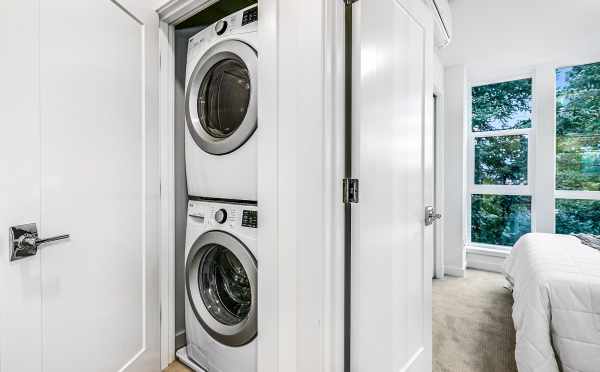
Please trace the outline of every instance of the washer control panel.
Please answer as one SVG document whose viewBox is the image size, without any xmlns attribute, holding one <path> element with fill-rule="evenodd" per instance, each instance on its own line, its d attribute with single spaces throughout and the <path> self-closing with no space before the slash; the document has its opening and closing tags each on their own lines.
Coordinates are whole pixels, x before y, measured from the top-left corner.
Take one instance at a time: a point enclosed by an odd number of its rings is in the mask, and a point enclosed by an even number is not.
<svg viewBox="0 0 600 372">
<path fill-rule="evenodd" d="M 188 216 L 198 223 L 216 226 L 227 226 L 233 228 L 239 227 L 250 228 L 257 228 L 257 212 L 256 207 L 241 205 L 220 203 L 218 204 L 209 204 L 197 201 L 189 201 L 188 208 Z"/>
<path fill-rule="evenodd" d="M 246 227 L 257 228 L 257 211 L 255 210 L 243 210 L 242 217 L 242 226 Z"/>
</svg>

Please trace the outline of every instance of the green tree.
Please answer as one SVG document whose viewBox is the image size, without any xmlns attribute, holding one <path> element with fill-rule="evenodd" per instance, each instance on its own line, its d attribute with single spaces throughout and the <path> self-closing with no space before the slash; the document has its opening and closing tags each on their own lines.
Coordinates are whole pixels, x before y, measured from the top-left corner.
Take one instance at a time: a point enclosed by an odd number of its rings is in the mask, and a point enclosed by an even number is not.
<svg viewBox="0 0 600 372">
<path fill-rule="evenodd" d="M 557 158 L 557 168 L 556 187 L 560 190 L 577 190 L 600 191 L 600 63 L 557 69 L 557 104 L 556 108 L 557 132 L 556 150 Z"/>
<path fill-rule="evenodd" d="M 531 124 L 532 79 L 523 79 L 475 87 L 472 91 L 472 128 L 474 132 L 530 128 Z M 531 230 L 531 198 L 527 196 L 489 195 L 472 195 L 471 216 L 471 239 L 475 242 L 499 245 L 513 245 L 519 237 Z M 527 185 L 528 161 L 528 137 L 523 135 L 511 135 L 501 136 L 480 137 L 475 139 L 475 163 L 474 176 L 476 184 L 497 185 Z"/>
<path fill-rule="evenodd" d="M 497 136 L 476 138 L 475 143 L 475 184 L 501 185 L 527 185 L 528 159 L 528 140 L 526 136 L 518 135 L 520 136 Z"/>
<path fill-rule="evenodd" d="M 530 215 L 531 205 L 531 198 L 527 196 L 501 195 L 472 195 L 472 221 L 471 238 L 473 242 L 508 246 L 512 246 L 522 235 L 531 231 L 531 219 Z"/>
<path fill-rule="evenodd" d="M 531 127 L 531 103 L 532 79 L 517 80 L 474 87 L 472 90 L 472 130 L 476 132 L 510 129 L 519 129 Z"/>
</svg>

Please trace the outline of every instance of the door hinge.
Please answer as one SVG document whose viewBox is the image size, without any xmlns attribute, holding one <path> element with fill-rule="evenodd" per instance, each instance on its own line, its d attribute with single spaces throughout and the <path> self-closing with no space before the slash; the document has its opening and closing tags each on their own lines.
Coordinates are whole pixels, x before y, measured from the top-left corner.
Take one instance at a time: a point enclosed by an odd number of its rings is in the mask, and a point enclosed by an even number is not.
<svg viewBox="0 0 600 372">
<path fill-rule="evenodd" d="M 359 179 L 344 178 L 343 181 L 343 204 L 355 203 L 359 203 Z"/>
</svg>

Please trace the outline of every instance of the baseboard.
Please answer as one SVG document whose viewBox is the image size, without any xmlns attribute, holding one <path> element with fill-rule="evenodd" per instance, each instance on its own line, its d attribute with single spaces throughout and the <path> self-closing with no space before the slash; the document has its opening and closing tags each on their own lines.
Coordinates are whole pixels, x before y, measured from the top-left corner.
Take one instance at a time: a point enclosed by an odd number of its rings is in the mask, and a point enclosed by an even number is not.
<svg viewBox="0 0 600 372">
<path fill-rule="evenodd" d="M 497 257 L 486 255 L 467 253 L 467 267 L 474 269 L 488 271 L 492 272 L 503 273 L 504 264 L 505 258 L 501 257 Z"/>
<path fill-rule="evenodd" d="M 181 330 L 177 332 L 176 331 L 175 340 L 175 349 L 177 350 L 187 345 L 186 334 L 185 330 Z"/>
<path fill-rule="evenodd" d="M 465 271 L 467 271 L 463 268 L 455 267 L 446 265 L 444 268 L 444 273 L 449 276 L 456 277 L 465 277 Z"/>
</svg>

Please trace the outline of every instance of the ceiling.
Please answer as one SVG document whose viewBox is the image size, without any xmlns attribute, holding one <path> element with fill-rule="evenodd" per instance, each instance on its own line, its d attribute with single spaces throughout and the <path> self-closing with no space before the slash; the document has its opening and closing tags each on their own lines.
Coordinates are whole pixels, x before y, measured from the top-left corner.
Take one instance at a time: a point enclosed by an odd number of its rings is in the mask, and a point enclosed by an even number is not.
<svg viewBox="0 0 600 372">
<path fill-rule="evenodd" d="M 454 33 L 452 43 L 446 48 L 441 50 L 439 54 L 444 65 L 493 66 L 500 68 L 526 64 L 534 64 L 558 60 L 580 55 L 600 55 L 600 0 L 594 0 L 473 0 L 454 0 L 450 3 L 453 13 Z"/>
</svg>

